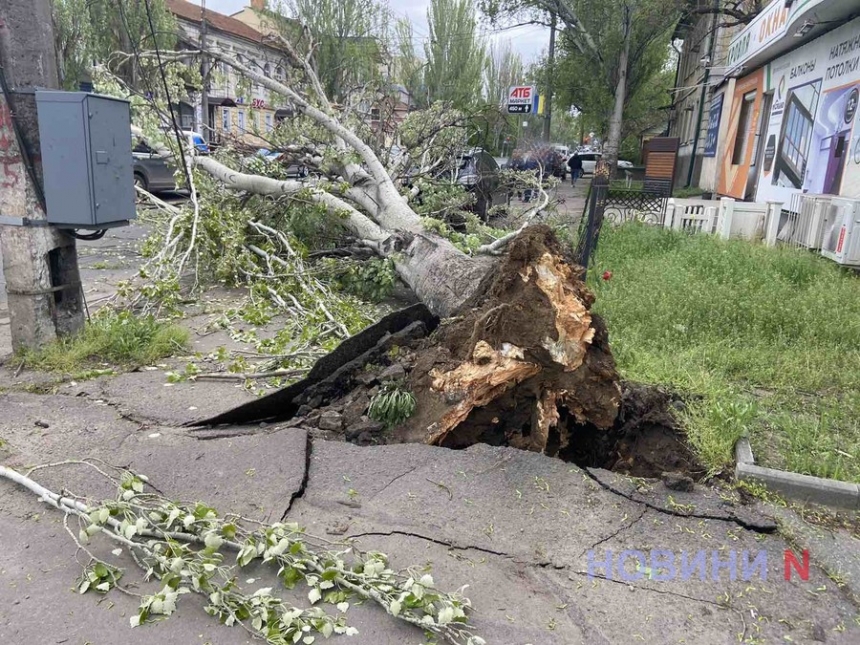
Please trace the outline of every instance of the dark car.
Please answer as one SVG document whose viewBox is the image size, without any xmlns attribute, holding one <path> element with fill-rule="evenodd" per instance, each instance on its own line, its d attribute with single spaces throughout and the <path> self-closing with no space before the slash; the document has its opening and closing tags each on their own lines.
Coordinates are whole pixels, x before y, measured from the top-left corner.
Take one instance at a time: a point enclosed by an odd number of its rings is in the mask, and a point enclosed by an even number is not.
<svg viewBox="0 0 860 645">
<path fill-rule="evenodd" d="M 471 209 L 483 220 L 487 221 L 490 208 L 507 202 L 507 191 L 502 183 L 500 175 L 500 166 L 493 156 L 481 149 L 473 149 L 461 155 L 458 167 L 457 182 L 475 195 L 475 202 Z"/>
<path fill-rule="evenodd" d="M 568 168 L 565 157 L 556 148 L 544 145 L 538 146 L 531 146 L 527 148 L 515 150 L 512 158 L 523 159 L 531 159 L 537 161 L 541 165 L 545 176 L 551 175 L 564 181 L 568 172 Z"/>
<path fill-rule="evenodd" d="M 133 148 L 133 169 L 135 185 L 151 193 L 176 190 L 177 186 L 174 175 L 174 168 L 171 166 L 145 143 L 137 140 Z"/>
<path fill-rule="evenodd" d="M 271 151 L 267 149 L 261 149 L 257 151 L 257 155 L 261 157 L 270 163 L 278 163 L 283 165 L 285 169 L 285 176 L 288 178 L 303 179 L 309 177 L 309 170 L 304 164 L 293 161 L 288 156 L 281 152 L 275 151 Z"/>
</svg>

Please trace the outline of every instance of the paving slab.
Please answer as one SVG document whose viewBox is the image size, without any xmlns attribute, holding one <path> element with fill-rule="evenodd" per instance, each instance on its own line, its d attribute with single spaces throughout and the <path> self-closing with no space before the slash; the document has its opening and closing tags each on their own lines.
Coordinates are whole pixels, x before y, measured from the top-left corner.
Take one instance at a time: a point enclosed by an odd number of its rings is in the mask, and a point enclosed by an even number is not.
<svg viewBox="0 0 860 645">
<path fill-rule="evenodd" d="M 352 445 L 314 442 L 306 491 L 288 515 L 318 534 L 354 537 L 364 549 L 384 548 L 398 562 L 421 556 L 450 589 L 469 583 L 480 634 L 491 643 L 679 643 L 796 642 L 812 642 L 824 632 L 828 642 L 858 642 L 857 607 L 821 570 L 812 566 L 808 581 L 784 579 L 784 551 L 791 546 L 769 528 L 773 520 L 750 507 L 740 523 L 737 510 L 716 491 L 704 487 L 673 503 L 693 506 L 690 516 L 669 504 L 664 508 L 651 497 L 648 505 L 608 489 L 579 468 L 537 455 L 508 448 L 477 446 L 458 452 L 418 445 L 359 448 Z M 677 573 L 651 565 L 651 550 L 669 551 Z M 702 557 L 704 565 L 682 580 L 680 568 L 685 553 L 691 563 Z M 623 492 L 642 486 L 643 481 L 617 476 L 616 487 Z M 624 551 L 642 552 L 645 558 L 636 569 L 637 558 L 628 556 L 622 572 L 617 559 Z M 610 571 L 593 564 L 609 557 L 614 564 Z M 501 588 L 494 577 L 501 569 L 506 581 Z M 539 609 L 522 604 L 533 599 Z"/>
<path fill-rule="evenodd" d="M 630 498 L 628 486 L 642 487 L 641 480 L 614 479 L 612 491 L 590 474 L 568 463 L 515 449 L 475 446 L 462 452 L 421 445 L 362 447 L 315 439 L 309 448 L 304 432 L 289 428 L 238 428 L 196 433 L 184 428 L 139 423 L 114 404 L 98 403 L 90 396 L 13 394 L 0 396 L 5 419 L 0 420 L 0 435 L 12 438 L 1 462 L 14 465 L 90 456 L 128 465 L 149 475 L 153 484 L 166 494 L 272 520 L 284 514 L 329 540 L 355 539 L 360 549 L 385 551 L 396 568 L 412 565 L 430 568 L 440 588 L 453 590 L 467 584 L 476 631 L 491 644 L 508 645 L 783 642 L 810 643 L 824 634 L 829 644 L 860 642 L 856 605 L 814 564 L 808 581 L 783 579 L 783 553 L 790 545 L 781 537 L 705 510 L 722 498 L 705 488 L 682 500 L 704 514 L 681 516 L 656 504 Z M 56 513 L 38 504 L 28 493 L 0 481 L 0 642 L 14 645 L 36 643 L 204 643 L 232 645 L 249 642 L 245 632 L 216 625 L 202 611 L 198 600 L 184 597 L 178 615 L 162 623 L 130 630 L 127 621 L 137 601 L 114 592 L 104 599 L 71 591 L 79 572 L 74 547 Z M 343 641 L 360 645 L 426 643 L 420 631 L 392 619 L 376 606 L 362 605 L 347 614 L 360 635 Z M 626 550 L 650 554 L 652 549 L 706 555 L 705 575 L 663 580 L 664 567 L 631 567 L 635 554 L 608 572 L 593 564 Z M 91 489 L 93 475 L 82 467 L 69 466 L 37 474 L 47 484 L 80 492 Z M 742 555 L 764 553 L 760 576 L 745 580 L 723 567 L 712 577 L 710 566 Z M 304 605 L 302 589 L 294 602 Z"/>
<path fill-rule="evenodd" d="M 110 400 L 127 415 L 159 424 L 180 426 L 197 419 L 205 418 L 232 408 L 253 399 L 253 394 L 243 389 L 241 383 L 229 382 L 192 382 L 168 383 L 163 369 L 158 370 L 130 372 L 107 379 L 99 379 L 101 398 Z"/>
</svg>

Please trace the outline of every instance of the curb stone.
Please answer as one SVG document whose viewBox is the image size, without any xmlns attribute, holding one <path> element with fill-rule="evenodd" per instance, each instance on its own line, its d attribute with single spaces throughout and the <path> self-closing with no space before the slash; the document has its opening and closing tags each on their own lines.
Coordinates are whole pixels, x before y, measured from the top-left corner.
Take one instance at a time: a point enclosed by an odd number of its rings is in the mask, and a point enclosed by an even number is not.
<svg viewBox="0 0 860 645">
<path fill-rule="evenodd" d="M 755 465 L 750 443 L 747 438 L 743 437 L 735 444 L 736 467 L 735 476 L 736 481 L 757 481 L 763 483 L 769 488 L 791 499 L 847 509 L 860 511 L 860 485 L 851 483 L 799 474 Z"/>
</svg>

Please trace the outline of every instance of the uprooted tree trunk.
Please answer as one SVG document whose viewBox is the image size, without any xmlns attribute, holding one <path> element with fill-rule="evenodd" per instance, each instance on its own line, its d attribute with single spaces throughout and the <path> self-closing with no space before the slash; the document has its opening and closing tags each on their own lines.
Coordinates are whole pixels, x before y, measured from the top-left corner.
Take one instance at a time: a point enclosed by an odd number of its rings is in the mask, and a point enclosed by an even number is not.
<svg viewBox="0 0 860 645">
<path fill-rule="evenodd" d="M 603 323 L 589 312 L 593 300 L 576 267 L 568 262 L 548 227 L 527 226 L 481 249 L 477 256 L 467 256 L 447 240 L 425 228 L 423 218 L 414 211 L 370 146 L 339 121 L 307 64 L 303 67 L 316 91 L 318 108 L 297 91 L 247 68 L 219 52 L 210 52 L 256 82 L 288 98 L 300 112 L 326 129 L 340 149 L 357 153 L 364 164 L 345 163 L 337 169 L 340 181 L 313 186 L 237 172 L 209 157 L 195 157 L 195 164 L 230 188 L 265 195 L 301 194 L 345 216 L 346 226 L 367 246 L 392 259 L 401 278 L 434 315 L 446 319 L 420 352 L 410 378 L 419 405 L 407 428 L 412 440 L 459 447 L 482 439 L 542 452 L 556 453 L 570 442 L 561 419 L 607 428 L 616 420 L 620 398 L 618 382 Z"/>
</svg>

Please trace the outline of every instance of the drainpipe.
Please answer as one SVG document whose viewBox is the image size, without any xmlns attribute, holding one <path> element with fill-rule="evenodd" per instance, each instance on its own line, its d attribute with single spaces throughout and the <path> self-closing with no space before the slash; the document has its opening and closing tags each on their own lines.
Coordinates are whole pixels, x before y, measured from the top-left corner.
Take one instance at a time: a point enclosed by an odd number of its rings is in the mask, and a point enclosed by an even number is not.
<svg viewBox="0 0 860 645">
<path fill-rule="evenodd" d="M 669 122 L 667 130 L 667 135 L 671 135 L 671 130 L 675 123 L 675 121 L 672 115 L 676 113 L 677 94 L 681 60 L 682 58 L 682 52 L 675 47 L 674 42 L 670 44 L 678 56 L 676 64 L 675 77 L 673 87 L 671 110 Z"/>
<path fill-rule="evenodd" d="M 708 56 L 708 62 L 705 68 L 702 91 L 699 103 L 697 120 L 689 166 L 686 187 L 689 188 L 692 184 L 695 165 L 697 149 L 699 141 L 705 101 L 707 94 L 711 66 L 715 49 L 718 11 L 719 7 L 719 0 L 714 0 L 713 5 L 715 11 L 712 16 L 712 20 Z"/>
</svg>

